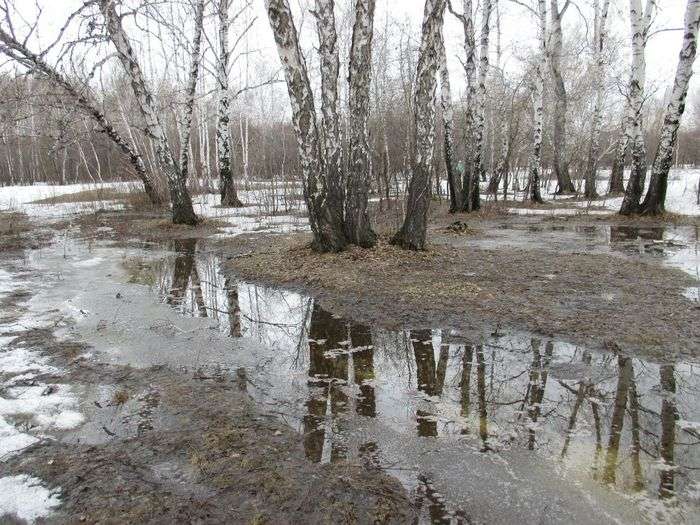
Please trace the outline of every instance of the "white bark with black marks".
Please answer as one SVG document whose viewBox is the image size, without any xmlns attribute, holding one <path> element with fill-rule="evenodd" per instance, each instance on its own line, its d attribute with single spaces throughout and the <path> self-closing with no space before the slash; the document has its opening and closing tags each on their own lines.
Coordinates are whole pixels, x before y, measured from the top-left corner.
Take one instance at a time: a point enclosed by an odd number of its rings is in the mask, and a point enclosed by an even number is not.
<svg viewBox="0 0 700 525">
<path fill-rule="evenodd" d="M 180 167 L 181 177 L 186 181 L 189 173 L 189 163 L 190 141 L 196 89 L 200 66 L 201 54 L 201 45 L 204 15 L 204 0 L 198 0 L 195 9 L 195 19 L 194 34 L 192 44 L 191 61 L 188 79 L 185 94 L 183 120 L 181 125 L 180 144 Z"/>
<path fill-rule="evenodd" d="M 228 72 L 229 64 L 229 32 L 230 28 L 229 13 L 230 0 L 218 0 L 218 11 L 217 9 L 219 40 L 219 52 L 216 77 L 219 92 L 217 112 L 216 139 L 216 146 L 219 176 L 221 206 L 240 207 L 244 206 L 237 195 L 233 177 L 233 157 L 230 127 L 230 106 Z"/>
<path fill-rule="evenodd" d="M 475 127 L 475 110 L 477 95 L 477 87 L 476 74 L 477 70 L 476 59 L 476 49 L 474 25 L 474 10 L 472 0 L 463 0 L 462 10 L 461 14 L 454 12 L 450 3 L 450 11 L 461 21 L 463 32 L 465 57 L 463 63 L 466 80 L 465 123 L 465 156 L 464 171 L 462 177 L 462 188 L 461 207 L 460 211 L 469 212 L 474 209 L 474 197 L 478 198 L 479 179 L 474 165 L 475 151 L 474 133 Z"/>
<path fill-rule="evenodd" d="M 435 137 L 435 108 L 434 103 L 437 80 L 436 75 L 439 64 L 439 43 L 442 29 L 446 0 L 426 0 L 425 4 L 414 94 L 414 121 L 413 134 L 415 149 L 413 161 L 413 172 L 409 186 L 405 217 L 402 227 L 392 239 L 392 243 L 411 250 L 425 250 L 427 228 L 427 218 L 431 196 L 431 170 Z"/>
<path fill-rule="evenodd" d="M 600 132 L 602 120 L 602 112 L 604 89 L 604 49 L 607 38 L 607 22 L 610 0 L 603 0 L 601 5 L 600 0 L 595 0 L 594 7 L 595 16 L 594 21 L 593 54 L 593 60 L 595 99 L 591 128 L 587 165 L 585 177 L 585 196 L 589 199 L 595 199 L 598 195 L 596 184 L 598 163 L 600 152 Z"/>
<path fill-rule="evenodd" d="M 563 53 L 563 45 L 562 20 L 563 16 L 570 5 L 570 0 L 566 0 L 560 11 L 558 0 L 550 0 L 550 16 L 552 23 L 550 34 L 546 36 L 548 56 L 548 62 L 552 79 L 554 96 L 553 131 L 553 151 L 554 169 L 558 184 L 557 193 L 575 193 L 576 191 L 569 173 L 569 160 L 567 146 L 568 95 L 563 78 L 561 66 L 561 60 Z"/>
<path fill-rule="evenodd" d="M 448 184 L 450 195 L 450 212 L 453 213 L 462 210 L 462 181 L 460 180 L 454 164 L 454 108 L 453 110 L 451 87 L 446 52 L 444 44 L 444 35 L 441 35 L 439 46 L 439 52 L 440 66 L 439 64 L 441 104 L 444 138 L 444 157 Z"/>
<path fill-rule="evenodd" d="M 483 180 L 485 171 L 484 165 L 485 143 L 485 110 L 487 99 L 487 92 L 486 83 L 489 66 L 489 48 L 490 20 L 492 9 L 492 0 L 482 0 L 479 64 L 477 96 L 475 102 L 477 108 L 474 129 L 474 180 L 471 190 L 471 202 L 470 210 L 478 210 L 480 206 L 479 181 Z"/>
<path fill-rule="evenodd" d="M 116 10 L 115 0 L 99 0 L 99 7 L 105 21 L 107 33 L 115 48 L 120 61 L 131 83 L 132 90 L 146 126 L 146 134 L 154 142 L 156 156 L 159 167 L 166 175 L 170 192 L 173 222 L 177 224 L 186 224 L 193 225 L 198 222 L 192 206 L 190 195 L 168 142 L 164 129 L 158 117 L 158 113 L 153 96 L 147 85 L 141 68 L 130 41 L 123 28 L 121 18 Z"/>
<path fill-rule="evenodd" d="M 669 102 L 665 111 L 658 148 L 652 167 L 650 185 L 641 208 L 643 214 L 657 215 L 665 213 L 665 202 L 669 170 L 673 162 L 673 154 L 677 139 L 677 134 L 685 108 L 689 82 L 693 73 L 693 66 L 697 52 L 698 28 L 700 24 L 700 0 L 688 0 L 685 17 L 683 42 L 680 54 L 673 86 Z"/>
<path fill-rule="evenodd" d="M 309 213 L 309 220 L 314 238 L 313 247 L 318 251 L 340 251 L 347 245 L 342 225 L 331 212 L 326 198 L 327 194 L 326 178 L 323 169 L 320 138 L 316 122 L 316 114 L 312 90 L 309 80 L 306 64 L 299 45 L 298 37 L 288 0 L 264 0 L 268 17 L 274 36 L 279 56 L 283 66 L 292 110 L 292 123 L 295 131 L 303 177 L 303 187 L 305 199 Z"/>
<path fill-rule="evenodd" d="M 343 222 L 344 198 L 344 180 L 342 168 L 340 122 L 338 103 L 339 53 L 337 45 L 337 37 L 335 16 L 334 12 L 335 4 L 334 0 L 315 0 L 315 15 L 319 42 L 319 52 L 321 75 L 321 101 L 323 154 L 321 160 L 326 179 L 328 206 L 332 214 L 337 227 L 342 227 Z"/>
<path fill-rule="evenodd" d="M 641 0 L 630 0 L 629 5 L 631 32 L 632 60 L 629 90 L 627 97 L 626 113 L 629 120 L 625 127 L 626 139 L 631 149 L 632 168 L 619 214 L 627 215 L 639 212 L 639 203 L 644 186 L 647 171 L 646 150 L 643 128 L 643 107 L 646 70 L 645 49 L 647 37 L 655 4 L 655 0 L 647 0 L 645 10 L 642 11 Z"/>
<path fill-rule="evenodd" d="M 544 120 L 544 70 L 546 66 L 547 11 L 546 0 L 538 0 L 537 9 L 539 55 L 535 70 L 532 98 L 533 102 L 533 116 L 532 145 L 528 165 L 528 176 L 529 200 L 538 203 L 543 202 L 540 189 L 540 177 Z"/>
<path fill-rule="evenodd" d="M 355 16 L 350 53 L 349 75 L 349 150 L 345 218 L 345 230 L 348 241 L 362 247 L 372 247 L 376 241 L 376 236 L 371 227 L 367 211 L 371 166 L 371 156 L 368 125 L 370 109 L 370 98 L 373 28 L 375 7 L 375 0 L 355 0 Z"/>
</svg>

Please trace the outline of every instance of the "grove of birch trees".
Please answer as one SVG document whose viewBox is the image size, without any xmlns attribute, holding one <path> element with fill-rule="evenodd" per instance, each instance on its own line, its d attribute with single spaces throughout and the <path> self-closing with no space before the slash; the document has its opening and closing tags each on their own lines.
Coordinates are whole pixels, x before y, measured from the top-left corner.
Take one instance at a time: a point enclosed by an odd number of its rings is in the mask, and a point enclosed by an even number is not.
<svg viewBox="0 0 700 525">
<path fill-rule="evenodd" d="M 623 195 L 620 214 L 664 214 L 670 169 L 700 163 L 700 114 L 694 106 L 700 99 L 691 84 L 700 19 L 700 0 L 684 0 L 685 15 L 669 19 L 669 3 L 659 0 L 420 0 L 421 18 L 396 15 L 395 0 L 87 0 L 62 7 L 60 20 L 51 19 L 51 2 L 0 0 L 0 53 L 4 59 L 0 78 L 4 95 L 0 101 L 0 184 L 68 183 L 137 180 L 154 206 L 169 207 L 174 223 L 197 224 L 193 197 L 204 192 L 219 195 L 221 206 L 240 207 L 248 204 L 239 192 L 262 180 L 276 187 L 297 187 L 306 206 L 316 251 L 340 251 L 353 244 L 366 249 L 377 244 L 376 214 L 391 209 L 396 218 L 391 242 L 411 250 L 425 250 L 431 206 L 444 199 L 451 214 L 477 213 L 489 202 L 514 199 L 539 206 L 558 198 L 598 199 Z M 658 77 L 646 70 L 652 51 L 676 66 L 674 76 Z M 673 50 L 654 48 L 658 41 L 675 42 Z"/>
</svg>

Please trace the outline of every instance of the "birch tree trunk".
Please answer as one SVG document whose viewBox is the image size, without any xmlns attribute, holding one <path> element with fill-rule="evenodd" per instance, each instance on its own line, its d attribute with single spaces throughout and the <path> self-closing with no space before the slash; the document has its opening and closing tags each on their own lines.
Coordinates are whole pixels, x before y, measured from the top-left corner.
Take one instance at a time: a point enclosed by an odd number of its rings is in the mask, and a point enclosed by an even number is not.
<svg viewBox="0 0 700 525">
<path fill-rule="evenodd" d="M 356 0 L 355 9 L 355 21 L 353 29 L 349 68 L 349 152 L 347 182 L 347 196 L 345 214 L 345 231 L 348 241 L 362 247 L 372 247 L 376 242 L 376 235 L 372 230 L 367 212 L 371 165 L 368 124 L 370 109 L 370 96 L 373 28 L 375 7 L 375 0 Z"/>
<path fill-rule="evenodd" d="M 306 64 L 299 45 L 297 32 L 289 5 L 288 0 L 265 0 L 265 6 L 280 58 L 283 66 L 292 109 L 292 121 L 297 141 L 303 177 L 303 191 L 309 214 L 309 221 L 314 238 L 313 245 L 315 250 L 324 252 L 341 250 L 347 245 L 342 222 L 338 223 L 337 216 L 331 213 L 327 196 L 327 187 L 321 154 L 321 147 L 318 129 L 316 123 L 316 114 L 311 86 L 309 81 Z"/>
<path fill-rule="evenodd" d="M 528 165 L 528 176 L 529 200 L 536 203 L 543 203 L 540 189 L 541 152 L 543 136 L 544 114 L 544 69 L 546 65 L 546 46 L 547 20 L 545 0 L 538 0 L 538 39 L 540 51 L 539 62 L 536 66 L 533 93 L 533 143 Z"/>
<path fill-rule="evenodd" d="M 624 193 L 625 189 L 624 184 L 624 166 L 628 148 L 629 147 L 628 136 L 625 130 L 627 121 L 627 115 L 623 119 L 623 124 L 619 139 L 617 144 L 615 156 L 612 166 L 608 190 L 609 194 L 613 194 Z"/>
<path fill-rule="evenodd" d="M 598 194 L 596 186 L 596 182 L 598 163 L 598 158 L 600 154 L 600 131 L 602 119 L 603 90 L 604 86 L 604 59 L 603 54 L 607 33 L 607 19 L 610 0 L 603 0 L 602 7 L 599 0 L 595 0 L 594 8 L 595 12 L 594 29 L 594 62 L 595 102 L 592 121 L 585 182 L 585 197 L 589 199 L 597 198 Z"/>
<path fill-rule="evenodd" d="M 445 164 L 450 195 L 450 213 L 454 213 L 462 209 L 462 183 L 459 179 L 454 164 L 454 143 L 453 139 L 454 121 L 454 113 L 452 103 L 451 87 L 444 43 L 444 38 L 441 34 L 439 45 L 439 53 L 440 63 L 439 67 L 441 92 L 441 103 L 444 134 L 444 154 Z"/>
<path fill-rule="evenodd" d="M 222 206 L 237 207 L 243 206 L 237 195 L 233 177 L 233 165 L 230 125 L 230 107 L 228 73 L 229 63 L 229 45 L 228 41 L 229 29 L 229 8 L 230 0 L 219 0 L 218 6 L 219 54 L 217 65 L 217 78 L 219 94 L 217 113 L 216 138 L 216 145 L 219 175 L 219 189 Z"/>
<path fill-rule="evenodd" d="M 475 102 L 477 107 L 474 132 L 474 163 L 473 182 L 470 189 L 470 211 L 480 210 L 480 202 L 479 181 L 484 179 L 485 125 L 485 111 L 487 95 L 486 82 L 489 66 L 489 39 L 492 4 L 491 0 L 482 0 L 482 6 L 480 40 L 478 84 L 477 96 Z"/>
<path fill-rule="evenodd" d="M 456 14 L 450 7 L 450 11 L 461 21 L 463 28 L 465 59 L 463 63 L 466 79 L 465 128 L 465 154 L 464 171 L 462 177 L 461 211 L 468 212 L 473 211 L 473 197 L 475 192 L 478 196 L 478 178 L 474 164 L 475 152 L 476 145 L 474 141 L 475 133 L 475 102 L 477 97 L 476 88 L 476 50 L 474 28 L 474 13 L 472 0 L 463 0 L 463 14 Z"/>
<path fill-rule="evenodd" d="M 439 64 L 439 42 L 442 29 L 446 0 L 426 0 L 425 5 L 420 48 L 416 76 L 414 96 L 414 124 L 413 129 L 415 149 L 413 161 L 413 172 L 409 186 L 405 220 L 401 228 L 392 239 L 392 243 L 411 250 L 425 250 L 427 228 L 427 217 L 429 209 L 431 194 L 430 174 L 435 136 L 435 114 L 434 99 L 437 80 L 436 75 Z"/>
<path fill-rule="evenodd" d="M 693 72 L 692 68 L 696 57 L 697 48 L 698 30 L 700 23 L 700 0 L 688 0 L 685 17 L 683 42 L 670 99 L 665 112 L 658 149 L 653 163 L 650 184 L 645 198 L 640 209 L 642 213 L 652 215 L 664 214 L 665 208 L 665 202 L 669 171 L 673 161 L 673 154 L 677 139 L 677 134 L 685 107 L 689 82 Z"/>
<path fill-rule="evenodd" d="M 99 6 L 105 20 L 108 35 L 116 49 L 119 58 L 126 72 L 130 79 L 133 92 L 145 122 L 147 135 L 154 141 L 158 165 L 165 174 L 168 182 L 172 207 L 172 216 L 174 224 L 182 224 L 195 225 L 198 221 L 193 209 L 191 199 L 185 183 L 167 140 L 165 132 L 159 120 L 153 96 L 146 84 L 142 70 L 129 40 L 122 26 L 121 19 L 116 10 L 114 0 L 99 0 Z"/>
<path fill-rule="evenodd" d="M 629 93 L 627 99 L 628 104 L 627 111 L 630 119 L 626 131 L 631 149 L 632 167 L 622 204 L 620 214 L 627 215 L 639 212 L 639 202 L 643 191 L 647 168 L 646 149 L 643 133 L 643 103 L 646 65 L 645 56 L 646 39 L 651 19 L 651 14 L 655 5 L 654 0 L 647 0 L 646 11 L 642 12 L 641 0 L 630 0 L 630 12 L 632 55 L 632 62 Z"/>
<path fill-rule="evenodd" d="M 344 229 L 344 179 L 342 169 L 340 126 L 340 119 L 338 105 L 339 56 L 337 45 L 336 23 L 334 13 L 334 0 L 316 0 L 314 14 L 316 19 L 319 42 L 319 50 L 321 73 L 321 97 L 323 152 L 321 161 L 326 180 L 328 207 L 335 223 L 336 228 Z"/>
<path fill-rule="evenodd" d="M 39 56 L 0 27 L 0 40 L 6 47 L 4 51 L 8 57 L 24 66 L 30 71 L 40 74 L 59 87 L 74 100 L 77 106 L 94 120 L 99 127 L 129 160 L 137 176 L 144 185 L 144 189 L 151 203 L 157 206 L 162 206 L 164 201 L 135 146 L 122 136 L 114 125 L 87 92 L 87 88 L 80 89 Z"/>
<path fill-rule="evenodd" d="M 558 183 L 557 194 L 576 193 L 569 171 L 569 163 L 567 147 L 567 133 L 566 128 L 567 124 L 568 96 L 561 70 L 561 59 L 563 51 L 563 41 L 561 21 L 564 14 L 570 3 L 567 1 L 560 12 L 557 0 L 550 0 L 550 15 L 552 23 L 551 31 L 548 36 L 549 46 L 549 63 L 553 84 L 553 89 L 555 97 L 553 120 L 553 140 L 554 168 Z"/>
<path fill-rule="evenodd" d="M 198 0 L 195 9 L 195 26 L 192 46 L 191 63 L 185 95 L 183 121 L 181 128 L 180 143 L 180 175 L 186 182 L 189 172 L 190 150 L 190 142 L 196 90 L 199 73 L 204 12 L 204 0 Z"/>
</svg>

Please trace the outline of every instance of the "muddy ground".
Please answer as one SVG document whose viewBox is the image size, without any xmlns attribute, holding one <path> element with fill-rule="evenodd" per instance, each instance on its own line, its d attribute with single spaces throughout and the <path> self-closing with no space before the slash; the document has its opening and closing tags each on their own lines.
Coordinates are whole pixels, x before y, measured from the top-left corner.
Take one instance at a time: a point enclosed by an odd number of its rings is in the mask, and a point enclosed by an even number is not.
<svg viewBox="0 0 700 525">
<path fill-rule="evenodd" d="M 459 326 L 463 337 L 477 341 L 483 334 L 510 329 L 525 330 L 597 348 L 616 349 L 661 360 L 674 354 L 697 359 L 700 348 L 699 306 L 681 295 L 683 289 L 697 282 L 685 272 L 638 260 L 623 253 L 610 254 L 574 245 L 511 246 L 474 246 L 504 228 L 556 231 L 602 225 L 653 227 L 667 222 L 620 219 L 614 216 L 522 217 L 507 215 L 494 206 L 475 216 L 452 216 L 436 205 L 431 222 L 429 251 L 418 253 L 401 251 L 389 245 L 386 231 L 375 249 L 320 255 L 308 249 L 309 234 L 244 235 L 233 238 L 216 238 L 221 224 L 212 219 L 195 228 L 172 226 L 161 213 L 100 213 L 71 220 L 82 237 L 124 243 L 201 237 L 225 259 L 230 274 L 252 281 L 282 285 L 314 296 L 329 312 L 378 326 L 423 328 Z M 104 424 L 101 436 L 86 443 L 68 436 L 46 439 L 3 463 L 4 474 L 32 473 L 52 487 L 61 487 L 62 505 L 50 523 L 198 522 L 283 523 L 340 523 L 413 522 L 415 508 L 398 482 L 375 467 L 371 459 L 320 466 L 305 460 L 301 436 L 253 403 L 246 391 L 246 376 L 207 370 L 194 373 L 162 366 L 142 368 L 98 363 L 84 356 L 91 348 L 56 336 L 52 330 L 28 330 L 11 343 L 40 349 L 68 374 L 38 378 L 54 385 L 109 385 L 116 388 L 108 402 L 95 400 L 88 419 L 107 422 L 103 410 L 136 422 L 134 432 L 122 433 Z M 9 260 L 21 251 L 39 247 L 70 224 L 52 224 L 52 230 L 32 228 L 19 214 L 1 221 L 2 258 Z M 4 318 L 20 314 L 25 296 L 9 296 L 0 305 Z M 690 219 L 669 218 L 672 223 L 698 224 Z M 157 408 L 158 418 L 143 407 Z"/>
<path fill-rule="evenodd" d="M 73 384 L 89 389 L 108 384 L 113 393 L 108 400 L 93 398 L 87 418 L 98 433 L 86 441 L 69 432 L 57 432 L 3 462 L 3 475 L 30 474 L 61 490 L 61 506 L 45 523 L 376 523 L 411 522 L 414 518 L 413 507 L 399 483 L 373 466 L 372 461 L 319 466 L 305 460 L 301 436 L 275 418 L 256 407 L 246 392 L 248 380 L 243 372 L 234 375 L 209 371 L 191 373 L 162 366 L 139 369 L 101 363 L 89 358 L 89 346 L 57 337 L 53 329 L 29 329 L 16 335 L 9 348 L 19 346 L 38 350 L 65 373 L 42 375 L 28 380 L 30 384 L 51 384 L 44 394 L 50 396 Z M 38 247 L 52 237 L 49 231 L 32 229 L 20 215 L 14 215 L 11 228 L 5 227 L 0 234 L 3 269 L 21 271 L 11 267 L 23 250 Z M 3 323 L 21 317 L 28 294 L 6 296 L 1 307 Z M 109 423 L 118 420 L 134 421 L 134 432 L 121 432 Z M 0 522 L 15 523 L 14 518 L 0 515 Z M 71 321 L 58 319 L 57 326 Z"/>
<path fill-rule="evenodd" d="M 681 224 L 698 226 L 698 218 L 671 216 L 660 219 L 581 215 L 569 217 L 507 215 L 501 205 L 492 205 L 472 216 L 447 214 L 445 204 L 433 206 L 430 227 L 430 248 L 424 252 L 407 252 L 391 246 L 385 234 L 373 250 L 351 249 L 339 254 L 316 254 L 309 249 L 310 234 L 252 235 L 213 241 L 214 248 L 227 258 L 230 272 L 251 281 L 285 286 L 315 296 L 326 309 L 344 317 L 394 328 L 408 325 L 419 328 L 459 326 L 465 338 L 473 340 L 502 328 L 527 330 L 545 336 L 556 337 L 594 349 L 619 349 L 626 353 L 659 360 L 670 355 L 697 358 L 700 354 L 700 308 L 681 294 L 699 281 L 685 272 L 618 253 L 604 253 L 584 245 L 542 245 L 482 247 L 470 245 L 493 237 L 500 229 L 561 231 L 564 238 L 569 230 L 603 226 L 632 229 Z M 211 237 L 219 225 L 207 222 L 196 228 L 173 227 L 150 215 L 127 221 L 107 213 L 83 219 L 80 226 L 86 236 L 94 235 L 99 226 L 115 227 L 117 237 L 154 239 L 190 237 Z M 383 223 L 380 230 L 390 230 Z"/>
</svg>

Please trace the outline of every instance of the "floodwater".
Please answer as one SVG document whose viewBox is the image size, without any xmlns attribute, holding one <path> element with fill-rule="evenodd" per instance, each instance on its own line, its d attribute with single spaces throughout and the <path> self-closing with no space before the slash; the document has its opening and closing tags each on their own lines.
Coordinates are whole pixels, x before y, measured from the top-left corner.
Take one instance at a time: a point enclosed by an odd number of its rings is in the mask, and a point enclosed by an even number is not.
<svg viewBox="0 0 700 525">
<path fill-rule="evenodd" d="M 538 220 L 530 222 L 522 220 L 515 224 L 505 222 L 499 227 L 487 231 L 479 238 L 453 238 L 443 241 L 461 246 L 494 249 L 507 247 L 527 250 L 530 249 L 584 253 L 598 253 L 609 254 L 679 269 L 689 274 L 700 282 L 700 227 L 687 225 L 645 226 L 578 224 L 567 225 L 546 223 Z M 700 302 L 700 284 L 687 289 L 683 295 L 696 302 Z"/>
<path fill-rule="evenodd" d="M 276 415 L 301 434 L 307 460 L 319 463 L 343 461 L 376 466 L 399 479 L 417 505 L 420 523 L 581 523 L 698 522 L 700 513 L 700 363 L 674 360 L 651 362 L 624 355 L 594 352 L 584 347 L 523 332 L 491 331 L 477 340 L 468 340 L 457 330 L 436 326 L 386 330 L 379 319 L 370 326 L 334 316 L 311 296 L 239 280 L 222 272 L 223 261 L 204 241 L 182 240 L 158 245 L 137 243 L 121 246 L 82 243 L 67 235 L 60 244 L 30 253 L 27 265 L 57 279 L 40 289 L 32 304 L 73 312 L 76 324 L 62 328 L 64 337 L 76 336 L 92 345 L 90 358 L 141 367 L 163 365 L 194 375 L 230 374 L 246 378 L 249 393 L 267 413 Z M 464 240 L 486 248 L 493 244 L 528 247 L 534 240 L 553 249 L 611 253 L 670 265 L 698 275 L 698 231 L 692 227 L 636 229 L 580 226 L 564 229 L 535 226 L 506 226 L 494 231 L 495 241 Z M 131 421 L 100 420 L 90 409 L 93 398 L 110 398 L 112 390 L 73 393 L 90 401 L 77 403 L 85 420 L 71 438 L 87 442 L 108 439 L 107 432 L 138 436 L 159 416 L 158 384 L 129 402 L 139 409 Z"/>
<path fill-rule="evenodd" d="M 321 463 L 340 461 L 369 462 L 397 476 L 414 498 L 425 522 L 592 522 L 695 521 L 700 514 L 700 380 L 698 364 L 673 361 L 653 363 L 627 356 L 598 353 L 560 341 L 523 333 L 487 333 L 478 341 L 465 340 L 457 330 L 425 329 L 390 331 L 334 316 L 308 296 L 224 277 L 217 257 L 194 239 L 174 242 L 160 257 L 145 256 L 153 265 L 128 263 L 134 282 L 149 282 L 156 297 L 185 317 L 206 318 L 230 343 L 230 371 L 245 367 L 252 397 L 302 433 L 307 459 Z M 665 257 L 669 264 L 690 268 L 691 236 L 667 235 L 665 231 L 608 230 L 578 232 L 596 247 L 644 257 Z M 598 242 L 601 235 L 608 238 L 607 245 Z"/>
</svg>

